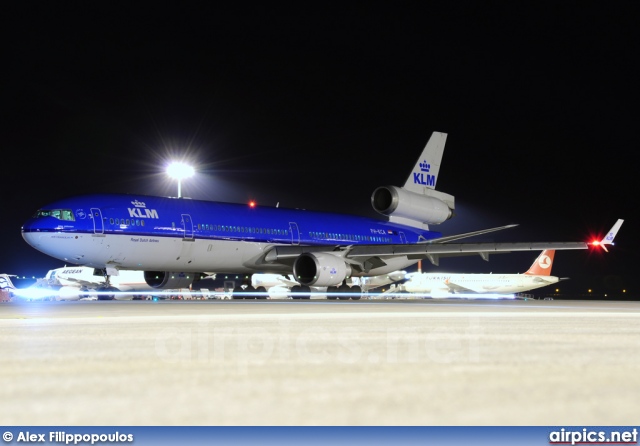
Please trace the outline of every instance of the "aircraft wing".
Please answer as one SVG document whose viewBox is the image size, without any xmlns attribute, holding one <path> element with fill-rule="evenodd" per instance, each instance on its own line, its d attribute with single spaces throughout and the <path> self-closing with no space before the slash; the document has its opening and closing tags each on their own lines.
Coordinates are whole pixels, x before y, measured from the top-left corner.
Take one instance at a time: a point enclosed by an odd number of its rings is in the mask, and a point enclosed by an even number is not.
<svg viewBox="0 0 640 446">
<path fill-rule="evenodd" d="M 481 235 L 501 230 L 506 229 L 512 228 L 518 226 L 518 224 L 511 224 L 509 225 L 481 230 L 453 235 L 451 236 L 445 236 L 438 238 L 428 240 L 427 243 L 446 243 L 452 241 L 479 235 Z"/>
<path fill-rule="evenodd" d="M 490 254 L 507 253 L 518 251 L 541 251 L 546 249 L 565 250 L 588 249 L 587 242 L 520 242 L 518 243 L 432 243 L 410 244 L 376 245 L 326 246 L 274 246 L 266 253 L 264 260 L 268 263 L 292 263 L 300 254 L 310 252 L 325 253 L 340 257 L 353 266 L 358 268 L 365 273 L 374 268 L 386 265 L 385 260 L 401 256 L 417 261 L 427 259 L 434 265 L 438 265 L 440 258 L 446 257 L 479 255 L 486 261 Z"/>
<path fill-rule="evenodd" d="M 410 259 L 417 260 L 428 259 L 433 265 L 438 265 L 440 258 L 446 257 L 480 255 L 484 260 L 488 260 L 489 254 L 500 253 L 508 253 L 516 251 L 541 251 L 547 249 L 561 250 L 588 249 L 587 243 L 583 242 L 536 242 L 530 243 L 521 242 L 517 243 L 458 243 L 399 245 L 386 245 L 352 246 L 345 256 L 348 259 L 356 260 L 363 263 L 374 262 L 378 259 L 382 261 L 386 258 L 391 258 L 399 256 L 406 256 Z"/>
</svg>

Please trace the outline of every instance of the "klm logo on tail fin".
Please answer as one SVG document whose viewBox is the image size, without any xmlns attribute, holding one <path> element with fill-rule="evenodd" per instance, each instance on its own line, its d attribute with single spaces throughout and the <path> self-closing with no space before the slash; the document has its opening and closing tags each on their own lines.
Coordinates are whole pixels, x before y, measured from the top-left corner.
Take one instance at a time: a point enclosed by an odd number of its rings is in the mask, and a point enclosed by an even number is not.
<svg viewBox="0 0 640 446">
<path fill-rule="evenodd" d="M 435 187 L 436 181 L 436 176 L 429 174 L 431 166 L 426 160 L 419 163 L 420 171 L 422 172 L 413 172 L 413 178 L 414 184 L 419 184 L 425 186 Z"/>
</svg>

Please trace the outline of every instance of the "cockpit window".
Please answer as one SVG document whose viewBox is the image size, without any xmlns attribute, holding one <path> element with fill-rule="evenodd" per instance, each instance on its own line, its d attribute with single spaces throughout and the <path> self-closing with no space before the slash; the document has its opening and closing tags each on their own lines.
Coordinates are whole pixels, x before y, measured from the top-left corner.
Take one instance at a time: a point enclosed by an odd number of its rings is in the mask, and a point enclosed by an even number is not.
<svg viewBox="0 0 640 446">
<path fill-rule="evenodd" d="M 75 221 L 75 219 L 72 210 L 68 209 L 55 209 L 51 210 L 38 210 L 33 218 L 52 217 L 56 218 L 60 220 L 71 221 Z"/>
</svg>

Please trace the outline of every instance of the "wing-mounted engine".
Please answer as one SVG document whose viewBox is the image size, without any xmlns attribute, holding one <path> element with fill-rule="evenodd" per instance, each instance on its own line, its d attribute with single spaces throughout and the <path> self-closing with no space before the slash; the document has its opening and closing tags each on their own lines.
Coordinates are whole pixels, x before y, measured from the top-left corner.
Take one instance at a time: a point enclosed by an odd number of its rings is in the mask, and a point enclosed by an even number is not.
<svg viewBox="0 0 640 446">
<path fill-rule="evenodd" d="M 393 186 L 383 186 L 378 188 L 372 193 L 371 202 L 374 210 L 389 217 L 391 222 L 427 229 L 429 224 L 440 224 L 453 216 L 454 202 L 454 196 L 426 188 L 422 193 L 411 192 L 405 189 Z"/>
<path fill-rule="evenodd" d="M 322 253 L 310 253 L 302 253 L 296 260 L 293 266 L 294 275 L 296 279 L 301 285 L 322 287 L 337 286 L 341 284 L 345 279 L 351 275 L 351 267 L 341 258 L 330 254 Z"/>
<path fill-rule="evenodd" d="M 195 273 L 172 272 L 154 271 L 144 271 L 144 279 L 148 285 L 155 289 L 168 289 L 189 288 L 196 278 L 197 274 Z"/>
<path fill-rule="evenodd" d="M 80 299 L 84 293 L 79 287 L 75 286 L 63 286 L 58 289 L 57 294 L 58 292 L 57 298 L 58 300 L 67 301 L 74 301 Z"/>
</svg>

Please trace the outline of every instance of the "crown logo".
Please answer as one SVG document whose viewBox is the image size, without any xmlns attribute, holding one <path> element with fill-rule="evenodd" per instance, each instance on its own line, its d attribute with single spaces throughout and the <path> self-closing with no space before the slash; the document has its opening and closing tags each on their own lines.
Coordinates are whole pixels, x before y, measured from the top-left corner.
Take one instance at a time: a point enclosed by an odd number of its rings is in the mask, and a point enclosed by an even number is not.
<svg viewBox="0 0 640 446">
<path fill-rule="evenodd" d="M 426 162 L 426 160 L 422 161 L 424 162 L 419 163 L 420 169 L 421 171 L 425 172 L 429 172 L 430 170 L 430 164 Z"/>
<path fill-rule="evenodd" d="M 130 203 L 136 207 L 140 207 L 145 208 L 146 206 L 147 205 L 143 202 L 139 202 L 138 200 L 135 200 Z"/>
</svg>

